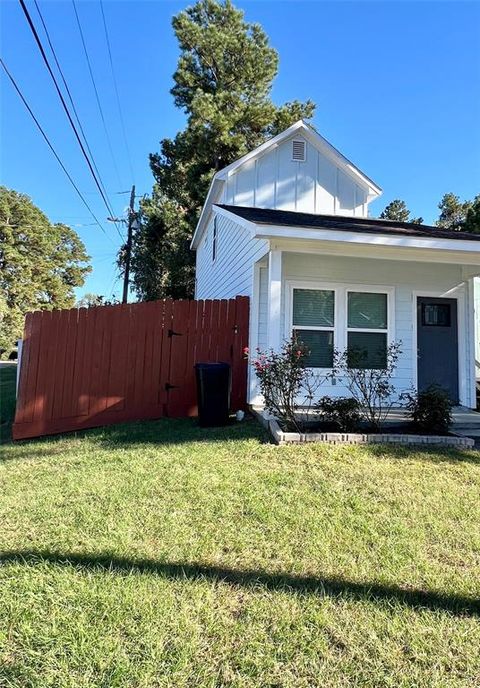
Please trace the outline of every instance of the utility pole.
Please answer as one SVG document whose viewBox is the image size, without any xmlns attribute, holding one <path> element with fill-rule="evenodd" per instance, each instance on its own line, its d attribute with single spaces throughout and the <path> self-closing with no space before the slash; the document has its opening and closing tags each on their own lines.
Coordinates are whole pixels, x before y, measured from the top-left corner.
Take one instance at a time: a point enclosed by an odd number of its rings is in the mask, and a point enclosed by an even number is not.
<svg viewBox="0 0 480 688">
<path fill-rule="evenodd" d="M 131 260 L 132 240 L 132 234 L 135 217 L 134 205 L 135 199 L 135 185 L 133 185 L 131 191 L 127 225 L 127 238 L 125 256 L 125 265 L 123 285 L 123 292 L 122 303 L 127 303 L 128 301 L 129 277 Z"/>
</svg>

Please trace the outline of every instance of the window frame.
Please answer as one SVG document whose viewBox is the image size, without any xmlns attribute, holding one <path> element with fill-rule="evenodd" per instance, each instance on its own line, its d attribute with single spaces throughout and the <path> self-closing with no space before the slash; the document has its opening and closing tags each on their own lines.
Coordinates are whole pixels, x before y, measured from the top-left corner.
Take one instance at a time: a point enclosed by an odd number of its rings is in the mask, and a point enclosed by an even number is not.
<svg viewBox="0 0 480 688">
<path fill-rule="evenodd" d="M 345 308 L 345 327 L 346 333 L 345 337 L 346 341 L 346 348 L 348 348 L 349 333 L 386 334 L 386 344 L 387 350 L 389 345 L 389 335 L 390 313 L 388 293 L 384 291 L 361 289 L 353 289 L 347 288 L 345 292 L 345 297 L 346 301 Z M 387 328 L 362 328 L 349 326 L 348 321 L 349 317 L 348 310 L 348 296 L 353 293 L 376 294 L 386 295 L 386 304 Z M 366 368 L 368 370 L 375 368 Z"/>
<path fill-rule="evenodd" d="M 395 341 L 395 287 L 383 285 L 372 285 L 337 282 L 322 282 L 314 280 L 285 280 L 285 300 L 285 338 L 289 340 L 294 329 L 334 331 L 333 343 L 334 349 L 342 351 L 346 349 L 348 344 L 348 331 L 378 333 L 387 333 L 387 347 Z M 334 328 L 321 326 L 293 326 L 293 293 L 294 289 L 308 289 L 334 292 Z M 360 328 L 348 328 L 348 296 L 349 292 L 374 293 L 387 294 L 387 329 Z M 331 368 L 312 368 L 311 369 L 320 373 L 331 372 Z"/>
<path fill-rule="evenodd" d="M 338 348 L 337 335 L 338 328 L 337 327 L 339 313 L 338 304 L 338 295 L 336 286 L 330 283 L 326 284 L 314 282 L 305 282 L 293 281 L 287 283 L 287 301 L 286 305 L 287 315 L 287 329 L 286 338 L 290 339 L 294 330 L 305 331 L 320 331 L 333 332 L 333 349 Z M 333 292 L 334 300 L 334 324 L 330 326 L 298 325 L 293 325 L 293 298 L 295 290 L 328 291 Z M 332 368 L 311 367 L 312 370 L 328 372 Z"/>
</svg>

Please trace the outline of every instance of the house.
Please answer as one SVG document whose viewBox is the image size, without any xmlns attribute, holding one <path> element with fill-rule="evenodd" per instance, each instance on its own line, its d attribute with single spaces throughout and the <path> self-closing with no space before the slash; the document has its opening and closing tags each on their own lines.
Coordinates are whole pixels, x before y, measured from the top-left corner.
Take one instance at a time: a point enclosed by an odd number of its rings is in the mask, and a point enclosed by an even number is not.
<svg viewBox="0 0 480 688">
<path fill-rule="evenodd" d="M 479 358 L 479 292 L 476 278 L 480 275 L 480 236 L 439 230 L 434 227 L 368 218 L 368 205 L 380 196 L 381 188 L 307 124 L 300 121 L 214 175 L 191 245 L 196 252 L 196 299 L 225 298 L 246 294 L 251 298 L 250 348 L 277 348 L 295 331 L 310 348 L 310 365 L 322 371 L 330 369 L 334 348 L 360 347 L 366 356 L 365 366 L 381 367 L 388 342 L 402 341 L 402 352 L 393 382 L 399 392 L 413 387 L 421 389 L 434 382 L 446 387 L 455 401 L 472 409 L 476 404 L 476 349 Z M 340 381 L 332 381 L 328 394 L 336 397 L 347 393 Z M 251 375 L 249 403 L 260 403 L 256 381 Z M 475 295 L 477 299 L 477 320 L 475 314 Z"/>
</svg>

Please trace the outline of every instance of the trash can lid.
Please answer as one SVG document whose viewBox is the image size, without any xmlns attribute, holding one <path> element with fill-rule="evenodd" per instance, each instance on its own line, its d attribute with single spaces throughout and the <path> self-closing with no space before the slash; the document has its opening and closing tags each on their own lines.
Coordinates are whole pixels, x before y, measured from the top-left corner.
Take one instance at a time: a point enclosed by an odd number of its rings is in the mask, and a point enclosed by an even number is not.
<svg viewBox="0 0 480 688">
<path fill-rule="evenodd" d="M 207 368 L 219 369 L 230 368 L 230 364 L 229 363 L 221 362 L 207 362 L 201 363 L 203 362 L 199 363 L 196 363 L 195 366 L 196 369 L 209 369 Z"/>
</svg>

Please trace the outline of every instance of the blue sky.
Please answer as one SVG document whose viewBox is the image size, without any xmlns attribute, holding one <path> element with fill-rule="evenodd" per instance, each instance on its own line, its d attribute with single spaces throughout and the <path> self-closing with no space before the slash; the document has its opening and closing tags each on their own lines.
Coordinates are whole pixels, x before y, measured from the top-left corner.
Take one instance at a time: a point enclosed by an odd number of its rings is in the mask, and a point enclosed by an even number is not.
<svg viewBox="0 0 480 688">
<path fill-rule="evenodd" d="M 404 198 L 414 215 L 422 215 L 427 223 L 436 220 L 437 204 L 444 192 L 452 191 L 467 199 L 480 193 L 480 2 L 341 1 L 327 2 L 237 0 L 236 5 L 245 10 L 247 20 L 261 23 L 280 56 L 280 70 L 273 89 L 274 102 L 310 98 L 318 104 L 314 123 L 321 133 L 382 187 L 385 194 L 370 207 L 376 216 L 392 198 Z M 160 0 L 149 2 L 105 0 L 105 9 L 134 173 L 132 180 L 117 110 L 98 0 L 76 0 L 119 171 L 119 179 L 110 155 L 84 57 L 71 1 L 38 0 L 103 180 L 116 213 L 121 215 L 129 199 L 125 192 L 134 180 L 139 194 L 151 191 L 152 181 L 147 154 L 157 150 L 160 139 L 173 135 L 185 125 L 183 113 L 175 109 L 169 92 L 179 53 L 171 27 L 171 17 L 189 3 Z M 28 194 L 52 221 L 63 221 L 75 227 L 91 255 L 94 270 L 80 293 L 91 291 L 107 295 L 122 293 L 113 261 L 120 240 L 112 224 L 104 223 L 105 234 L 93 222 L 2 73 L 1 88 L 1 183 Z M 19 5 L 15 0 L 8 0 L 1 5 L 2 56 L 77 183 L 102 223 L 106 214 Z M 41 25 L 33 3 L 27 3 L 37 27 Z"/>
</svg>

